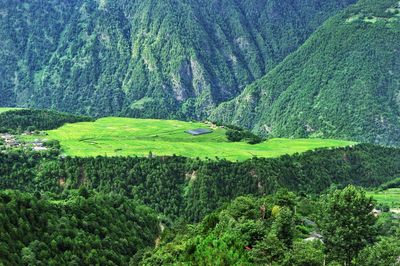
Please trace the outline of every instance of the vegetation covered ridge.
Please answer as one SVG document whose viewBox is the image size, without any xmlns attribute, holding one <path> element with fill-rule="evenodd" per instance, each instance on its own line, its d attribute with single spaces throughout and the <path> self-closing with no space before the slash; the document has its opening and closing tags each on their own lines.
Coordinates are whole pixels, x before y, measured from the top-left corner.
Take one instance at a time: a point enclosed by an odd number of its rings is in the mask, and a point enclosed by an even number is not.
<svg viewBox="0 0 400 266">
<path fill-rule="evenodd" d="M 13 133 L 18 134 L 29 131 L 27 132 L 41 131 L 59 128 L 61 126 L 67 123 L 74 123 L 86 121 L 95 121 L 91 117 L 76 115 L 48 110 L 25 109 L 11 108 L 0 108 L 0 133 Z"/>
<path fill-rule="evenodd" d="M 397 0 L 362 0 L 327 21 L 298 49 L 265 76 L 251 85 L 237 98 L 227 103 L 221 104 L 212 115 L 211 119 L 252 129 L 255 133 L 275 137 L 304 137 L 308 136 L 319 137 L 352 139 L 356 141 L 393 145 L 400 145 L 400 93 L 399 89 L 400 75 L 400 67 L 398 52 L 400 48 L 400 9 Z"/>
<path fill-rule="evenodd" d="M 18 110 L 21 108 L 7 107 L 0 107 L 0 114 L 6 112 Z"/>
<path fill-rule="evenodd" d="M 115 192 L 144 203 L 166 217 L 166 221 L 174 221 L 180 217 L 188 221 L 198 221 L 215 209 L 241 195 L 254 195 L 259 196 L 271 194 L 282 188 L 301 193 L 311 194 L 319 194 L 333 185 L 341 187 L 350 184 L 359 185 L 372 189 L 396 179 L 400 174 L 400 149 L 382 147 L 366 144 L 334 149 L 324 149 L 271 159 L 255 158 L 240 162 L 232 162 L 225 160 L 201 160 L 175 156 L 146 158 L 140 157 L 119 157 L 59 158 L 52 152 L 39 154 L 34 152 L 18 151 L 0 152 L 0 189 L 14 189 L 30 192 L 51 192 L 59 194 L 72 189 L 78 189 L 82 186 L 103 193 Z"/>
<path fill-rule="evenodd" d="M 81 0 L 45 0 L 40 2 L 30 1 L 4 1 L 0 3 L 0 36 L 2 51 L 0 58 L 0 106 L 11 105 L 26 107 L 47 108 L 80 113 L 97 117 L 109 115 L 125 115 L 150 118 L 194 118 L 205 117 L 216 104 L 229 99 L 240 93 L 245 85 L 264 75 L 289 54 L 298 48 L 322 22 L 338 11 L 355 2 L 355 0 L 313 0 L 304 2 L 275 0 L 247 1 L 228 0 L 224 1 L 124 0 L 105 1 Z"/>
</svg>

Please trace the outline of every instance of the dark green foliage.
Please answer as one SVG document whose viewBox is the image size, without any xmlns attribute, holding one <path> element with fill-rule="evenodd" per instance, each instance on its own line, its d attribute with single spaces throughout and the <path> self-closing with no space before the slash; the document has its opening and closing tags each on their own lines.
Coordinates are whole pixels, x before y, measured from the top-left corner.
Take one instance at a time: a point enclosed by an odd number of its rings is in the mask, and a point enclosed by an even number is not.
<svg viewBox="0 0 400 266">
<path fill-rule="evenodd" d="M 286 248 L 291 248 L 294 234 L 294 225 L 293 212 L 287 207 L 281 207 L 279 204 L 279 212 L 276 217 L 276 219 L 273 225 L 272 226 L 272 231 L 271 232 L 276 236 L 278 240 L 282 242 Z"/>
<path fill-rule="evenodd" d="M 367 255 L 370 261 L 390 261 L 398 248 L 394 245 L 387 249 L 382 248 L 389 242 L 383 242 L 381 246 L 373 246 L 375 231 L 382 236 L 395 235 L 399 225 L 389 214 L 384 214 L 376 226 L 361 217 L 369 217 L 372 206 L 358 189 L 349 187 L 341 191 L 335 191 L 321 201 L 315 196 L 305 196 L 305 194 L 319 194 L 334 184 L 340 187 L 351 184 L 375 187 L 387 182 L 400 174 L 400 149 L 364 145 L 338 149 L 326 149 L 273 159 L 254 159 L 243 162 L 213 161 L 202 161 L 179 157 L 132 158 L 129 157 L 60 158 L 50 154 L 43 155 L 15 150 L 0 154 L 0 189 L 16 189 L 24 192 L 0 191 L 0 231 L 5 233 L 0 234 L 0 261 L 7 265 L 19 264 L 36 265 L 129 265 L 166 265 L 170 264 L 193 265 L 322 265 L 324 256 L 341 261 L 343 257 L 334 255 L 330 240 L 338 233 L 343 238 L 333 238 L 340 242 L 335 247 L 345 247 L 355 252 L 351 253 L 351 259 L 364 247 L 360 254 Z M 304 243 L 306 237 L 318 230 L 320 224 L 326 246 L 316 242 Z M 159 240 L 159 222 L 153 211 L 135 202 L 152 207 L 161 215 L 162 227 L 166 229 Z M 332 235 L 325 225 L 330 222 L 335 229 Z M 188 221 L 202 221 L 196 225 L 184 226 Z M 301 198 L 281 187 L 301 193 Z M 155 250 L 151 249 L 156 239 L 160 246 Z M 317 216 L 320 209 L 324 214 Z M 353 232 L 356 236 L 349 237 Z"/>
<path fill-rule="evenodd" d="M 356 261 L 356 265 L 363 266 L 375 266 L 388 265 L 392 266 L 399 264 L 400 244 L 400 236 L 396 236 L 392 237 L 387 237 L 382 239 L 374 245 L 367 248 L 362 251 L 359 255 Z"/>
<path fill-rule="evenodd" d="M 47 191 L 58 193 L 71 189 L 79 189 L 82 185 L 105 193 L 116 192 L 138 200 L 173 220 L 183 216 L 188 221 L 197 221 L 224 204 L 241 195 L 265 195 L 273 193 L 283 187 L 293 191 L 309 193 L 320 193 L 334 184 L 341 186 L 353 184 L 369 187 L 375 187 L 392 179 L 400 174 L 400 150 L 392 148 L 386 148 L 369 145 L 357 145 L 359 146 L 336 149 L 326 149 L 273 159 L 254 159 L 242 162 L 216 161 L 202 161 L 179 157 L 129 158 L 118 157 L 114 158 L 101 157 L 93 158 L 69 158 L 61 159 L 53 157 L 44 158 L 38 154 L 13 151 L 5 154 L 0 153 L 0 189 L 17 189 L 30 192 Z"/>
<path fill-rule="evenodd" d="M 350 185 L 343 190 L 330 193 L 326 198 L 323 205 L 320 222 L 321 232 L 324 237 L 324 242 L 329 258 L 343 263 L 350 266 L 353 260 L 364 247 L 374 242 L 376 235 L 374 228 L 376 220 L 372 212 L 374 208 L 375 204 L 371 198 L 366 196 L 364 191 Z"/>
<path fill-rule="evenodd" d="M 149 159 L 145 158 L 108 158 L 104 157 L 90 158 L 44 158 L 38 154 L 19 151 L 13 151 L 6 154 L 0 154 L 0 189 L 15 189 L 32 192 L 37 191 L 49 191 L 57 193 L 71 189 L 78 189 L 83 185 L 89 188 L 93 188 L 100 192 L 108 193 L 115 192 L 138 200 L 154 208 L 157 212 L 166 214 L 169 218 L 176 218 L 181 215 L 184 208 L 183 193 L 183 185 L 185 181 L 185 167 L 187 159 L 179 157 Z"/>
<path fill-rule="evenodd" d="M 45 147 L 47 147 L 51 149 L 58 150 L 58 152 L 61 148 L 61 146 L 59 142 L 60 141 L 55 140 L 50 140 L 43 143 L 44 148 Z"/>
<path fill-rule="evenodd" d="M 265 140 L 259 136 L 256 135 L 249 131 L 238 126 L 232 125 L 227 125 L 220 122 L 211 122 L 217 126 L 222 127 L 226 129 L 226 136 L 228 140 L 228 141 L 235 142 L 239 142 L 243 140 L 247 141 L 247 143 L 252 144 L 256 144 L 260 143 Z"/>
<path fill-rule="evenodd" d="M 285 266 L 323 266 L 325 258 L 323 251 L 323 246 L 321 243 L 313 241 L 314 242 L 298 242 L 294 245 L 293 249 L 286 253 L 282 265 Z"/>
<path fill-rule="evenodd" d="M 220 206 L 224 203 L 240 195 L 252 194 L 261 195 L 273 193 L 281 187 L 285 187 L 292 191 L 311 193 L 320 193 L 334 184 L 341 186 L 353 184 L 369 187 L 374 187 L 395 177 L 400 169 L 399 149 L 378 148 L 368 145 L 359 145 L 359 146 L 330 150 L 325 149 L 293 156 L 284 156 L 278 159 L 254 159 L 239 163 L 233 163 L 225 161 L 210 162 L 196 169 L 197 178 L 188 183 L 188 187 L 185 195 L 188 200 L 186 214 L 190 219 L 198 220 L 206 214 Z"/>
<path fill-rule="evenodd" d="M 228 140 L 228 141 L 235 142 L 239 142 L 244 140 L 253 145 L 256 144 L 260 143 L 264 140 L 262 138 L 254 134 L 249 131 L 241 129 L 234 129 L 228 128 L 226 132 L 226 136 Z"/>
<path fill-rule="evenodd" d="M 193 227 L 188 227 L 186 231 L 180 232 L 172 242 L 163 244 L 156 252 L 145 254 L 143 259 L 140 265 L 163 265 L 176 263 L 186 265 L 253 265 L 253 263 L 261 263 L 261 261 L 270 263 L 278 258 L 283 258 L 286 248 L 275 228 L 283 228 L 287 223 L 283 222 L 279 213 L 277 217 L 271 216 L 271 209 L 277 202 L 276 198 L 270 197 L 257 199 L 250 197 L 239 197 L 221 210 L 208 216 L 199 224 Z M 293 212 L 289 212 L 289 216 L 284 215 L 285 219 L 294 220 Z M 260 214 L 260 206 L 265 206 L 265 215 Z M 290 206 L 281 205 L 283 211 Z M 211 224 L 209 220 L 214 220 Z"/>
<path fill-rule="evenodd" d="M 233 130 L 229 130 L 229 128 L 226 132 L 226 136 L 228 141 L 233 142 L 240 142 L 244 138 L 243 134 L 239 131 Z"/>
<path fill-rule="evenodd" d="M 53 200 L 44 195 L 34 194 L 38 196 L 10 191 L 1 191 L 0 196 L 0 264 L 9 265 L 127 265 L 134 254 L 145 247 L 153 247 L 155 238 L 159 235 L 158 221 L 154 212 L 146 207 L 141 206 L 126 198 L 115 194 L 104 195 L 96 194 L 89 194 L 85 197 L 70 194 L 67 198 Z"/>
<path fill-rule="evenodd" d="M 242 1 L 228 0 L 223 1 L 193 0 L 180 1 L 120 0 L 109 1 L 81 0 L 65 1 L 61 0 L 27 1 L 10 0 L 0 2 L 0 45 L 2 49 L 0 56 L 0 105 L 47 108 L 99 116 L 112 114 L 146 117 L 161 117 L 188 118 L 205 117 L 213 106 L 240 93 L 244 86 L 265 74 L 292 52 L 297 49 L 324 20 L 356 0 L 313 0 L 302 2 L 291 0 L 283 2 L 279 0 Z"/>
<path fill-rule="evenodd" d="M 256 265 L 266 265 L 271 264 L 271 262 L 281 261 L 284 257 L 287 250 L 282 242 L 274 235 L 269 235 L 263 239 L 256 244 L 253 249 L 251 253 L 252 262 Z"/>
<path fill-rule="evenodd" d="M 400 178 L 397 178 L 381 185 L 380 188 L 380 189 L 384 190 L 392 188 L 400 188 Z"/>
<path fill-rule="evenodd" d="M 38 110 L 24 109 L 22 110 L 18 110 L 5 112 L 0 114 L 0 131 L 5 132 L 15 132 L 20 133 L 26 131 L 32 132 L 38 130 L 48 130 L 55 129 L 67 123 L 72 123 L 93 121 L 93 119 L 89 117 L 83 116 L 78 116 L 65 113 L 61 113 L 53 111 L 43 110 Z"/>
<path fill-rule="evenodd" d="M 31 92 L 32 83 L 36 82 L 42 79 L 41 70 L 45 64 L 51 60 L 51 55 L 57 48 L 59 39 L 61 38 L 64 26 L 70 20 L 73 9 L 79 1 L 75 0 L 67 1 L 28 1 L 10 0 L 10 1 L 0 1 L 0 46 L 2 50 L 0 57 L 0 106 L 12 106 L 18 102 L 27 102 L 32 95 Z"/>
<path fill-rule="evenodd" d="M 139 265 L 264 265 L 296 266 L 355 265 L 369 266 L 388 265 L 397 265 L 400 245 L 399 231 L 390 237 L 382 236 L 379 241 L 375 243 L 375 233 L 373 225 L 376 220 L 370 212 L 374 206 L 370 199 L 366 198 L 363 189 L 349 186 L 342 190 L 333 190 L 328 194 L 313 200 L 314 207 L 307 216 L 300 212 L 295 214 L 289 210 L 296 209 L 302 210 L 307 199 L 284 191 L 265 197 L 240 197 L 217 211 L 207 216 L 198 224 L 189 226 L 176 232 L 175 238 L 171 240 L 163 233 L 161 245 L 152 251 L 144 252 L 141 259 L 137 258 Z M 310 232 L 305 234 L 301 233 L 303 227 L 302 222 L 307 217 L 317 217 L 319 212 L 323 214 L 315 221 L 323 226 L 319 228 L 315 225 L 307 226 L 311 230 L 322 230 L 322 241 L 309 239 Z M 325 230 L 326 221 L 336 226 L 336 236 Z M 338 250 L 347 245 L 347 249 L 342 250 L 333 257 L 331 248 Z M 332 236 L 337 239 L 336 246 L 331 245 Z"/>
<path fill-rule="evenodd" d="M 227 103 L 222 104 L 212 115 L 211 119 L 233 124 L 252 129 L 258 134 L 276 137 L 318 137 L 351 139 L 359 141 L 392 145 L 400 145 L 400 94 L 399 90 L 400 74 L 400 63 L 398 51 L 400 50 L 400 17 L 392 10 L 400 10 L 397 0 L 362 0 L 329 20 L 320 28 L 297 50 L 264 77 L 246 88 L 242 95 Z M 369 20 L 370 15 L 373 19 Z"/>
<path fill-rule="evenodd" d="M 279 193 L 266 197 L 239 197 L 226 206 L 207 216 L 197 225 L 189 226 L 184 230 L 179 231 L 173 240 L 164 242 L 154 251 L 144 253 L 140 265 L 163 265 L 167 264 L 182 265 L 272 265 L 295 266 L 325 266 L 327 255 L 332 255 L 329 244 L 332 236 L 322 228 L 324 242 L 306 239 L 306 235 L 298 234 L 301 230 L 301 222 L 304 218 L 301 213 L 296 214 L 290 210 L 297 208 L 301 209 L 305 199 L 281 190 Z M 361 210 L 349 208 L 349 212 L 344 214 L 342 207 L 337 210 L 326 208 L 321 209 L 323 216 L 318 223 L 322 223 L 330 218 L 330 223 L 337 223 L 337 228 L 340 241 L 337 245 L 349 245 L 349 250 L 342 250 L 345 257 L 350 251 L 352 258 L 358 253 L 352 253 L 354 247 L 359 251 L 369 244 L 371 244 L 361 252 L 359 260 L 362 265 L 380 265 L 373 262 L 375 258 L 379 262 L 394 262 L 398 248 L 399 237 L 392 237 L 394 244 L 386 240 L 374 246 L 374 232 L 372 226 L 375 220 L 370 212 L 374 206 L 362 194 L 362 190 L 350 186 L 341 191 L 337 190 L 330 193 L 326 198 L 339 200 L 337 206 L 344 203 L 358 205 Z M 319 210 L 318 206 L 324 202 L 325 196 L 314 202 L 313 214 L 317 214 Z M 341 235 L 346 232 L 345 225 L 349 225 L 348 232 L 354 234 L 351 238 Z M 372 240 L 359 243 L 357 240 L 363 238 Z M 361 255 L 368 256 L 368 260 L 363 262 Z M 363 228 L 361 232 L 355 232 L 354 228 Z M 352 260 L 346 260 L 347 265 L 352 265 Z M 328 263 L 337 263 L 329 258 Z M 385 245 L 389 246 L 388 250 L 384 250 Z M 315 226 L 312 230 L 319 230 Z M 353 246 L 356 242 L 360 245 Z M 393 265 L 383 263 L 382 265 Z M 340 200 L 335 195 L 339 195 Z"/>
<path fill-rule="evenodd" d="M 383 236 L 387 237 L 394 236 L 399 236 L 400 230 L 399 232 L 400 224 L 400 220 L 397 214 L 394 214 L 390 212 L 383 212 L 386 211 L 382 208 L 380 209 L 383 213 L 380 214 L 379 219 L 375 227 L 377 227 L 375 229 L 378 233 L 378 235 L 383 237 Z M 378 203 L 376 210 L 380 207 Z"/>
</svg>

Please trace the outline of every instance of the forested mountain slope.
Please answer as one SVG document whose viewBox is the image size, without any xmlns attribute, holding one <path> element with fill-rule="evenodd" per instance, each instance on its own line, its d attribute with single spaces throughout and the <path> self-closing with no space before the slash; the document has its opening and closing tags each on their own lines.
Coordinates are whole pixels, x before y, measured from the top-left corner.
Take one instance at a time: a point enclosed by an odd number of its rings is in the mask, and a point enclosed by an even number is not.
<svg viewBox="0 0 400 266">
<path fill-rule="evenodd" d="M 215 120 L 219 120 L 251 128 L 256 132 L 273 136 L 299 137 L 312 136 L 342 138 L 385 144 L 400 144 L 400 6 L 398 0 L 363 0 L 328 21 L 300 48 L 264 77 L 250 86 L 236 99 L 221 105 L 211 117 Z"/>
<path fill-rule="evenodd" d="M 209 108 L 240 93 L 243 87 L 263 75 L 301 45 L 316 28 L 326 19 L 356 0 L 336 0 L 280 1 L 276 0 L 238 1 L 233 0 L 215 1 L 179 1 L 123 0 L 19 1 L 14 0 L 0 2 L 0 39 L 2 50 L 0 54 L 0 105 L 11 105 L 58 109 L 97 116 L 108 114 L 117 114 L 146 117 L 198 118 L 207 115 Z"/>
<path fill-rule="evenodd" d="M 15 191 L 0 191 L 0 228 L 1 232 L 0 239 L 0 265 L 128 265 L 131 257 L 137 252 L 146 247 L 152 247 L 159 233 L 159 223 L 155 212 L 148 208 L 137 204 L 133 201 L 116 194 L 103 195 L 89 192 L 85 189 L 81 189 L 78 193 L 73 193 L 65 198 L 51 199 L 38 193 L 34 195 Z"/>
<path fill-rule="evenodd" d="M 67 191 L 77 189 L 83 186 L 105 194 L 116 193 L 127 196 L 147 205 L 171 221 L 182 218 L 186 221 L 197 221 L 215 209 L 241 195 L 271 195 L 281 188 L 308 194 L 319 194 L 333 185 L 343 186 L 353 184 L 369 188 L 377 187 L 400 176 L 400 149 L 380 147 L 368 144 L 356 145 L 358 146 L 335 149 L 325 149 L 272 159 L 253 159 L 241 162 L 231 162 L 224 160 L 199 160 L 176 156 L 149 158 L 132 157 L 58 158 L 51 153 L 47 155 L 29 152 L 15 151 L 0 154 L 0 189 L 10 189 L 28 192 L 51 192 L 59 195 Z"/>
</svg>

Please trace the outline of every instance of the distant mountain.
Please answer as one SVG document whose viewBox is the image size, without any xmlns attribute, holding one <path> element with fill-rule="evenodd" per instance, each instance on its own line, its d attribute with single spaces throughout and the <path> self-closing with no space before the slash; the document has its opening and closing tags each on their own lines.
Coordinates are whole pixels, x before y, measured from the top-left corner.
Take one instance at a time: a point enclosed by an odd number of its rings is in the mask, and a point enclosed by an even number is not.
<svg viewBox="0 0 400 266">
<path fill-rule="evenodd" d="M 213 114 L 211 119 L 218 120 L 251 128 L 256 132 L 277 137 L 305 137 L 310 136 L 344 138 L 383 144 L 400 144 L 400 4 L 398 0 L 362 0 L 357 4 L 348 8 L 328 21 L 317 31 L 294 53 L 289 56 L 266 76 L 247 87 L 239 97 L 229 102 L 221 104 Z"/>
<path fill-rule="evenodd" d="M 179 118 L 202 118 L 209 114 L 210 108 L 239 94 L 246 85 L 261 77 L 299 47 L 322 22 L 356 0 L 325 0 L 289 1 L 271 0 L 242 1 L 232 0 L 215 1 L 203 0 L 165 1 L 135 0 L 59 0 L 25 1 L 10 0 L 0 2 L 0 105 L 49 108 L 98 116 L 112 114 L 144 117 Z"/>
</svg>

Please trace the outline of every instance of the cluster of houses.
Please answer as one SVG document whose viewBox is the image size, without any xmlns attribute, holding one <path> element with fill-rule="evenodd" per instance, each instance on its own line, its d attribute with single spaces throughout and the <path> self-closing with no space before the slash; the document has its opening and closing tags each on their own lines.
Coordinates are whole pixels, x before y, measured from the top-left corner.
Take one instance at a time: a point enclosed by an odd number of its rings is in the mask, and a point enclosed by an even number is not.
<svg viewBox="0 0 400 266">
<path fill-rule="evenodd" d="M 31 150 L 38 151 L 46 151 L 48 148 L 44 146 L 44 143 L 48 140 L 41 140 L 37 139 L 33 142 L 27 144 L 33 149 Z"/>
<path fill-rule="evenodd" d="M 5 134 L 1 134 L 1 138 L 3 141 L 6 148 L 16 148 L 21 147 L 21 143 L 17 140 L 16 140 L 15 136 L 7 133 Z"/>
<path fill-rule="evenodd" d="M 36 139 L 32 142 L 21 142 L 13 135 L 6 133 L 2 133 L 4 134 L 0 134 L 0 138 L 3 140 L 5 148 L 7 149 L 18 148 L 26 148 L 31 149 L 34 151 L 46 151 L 48 148 L 43 144 L 48 140 L 42 140 Z"/>
</svg>

